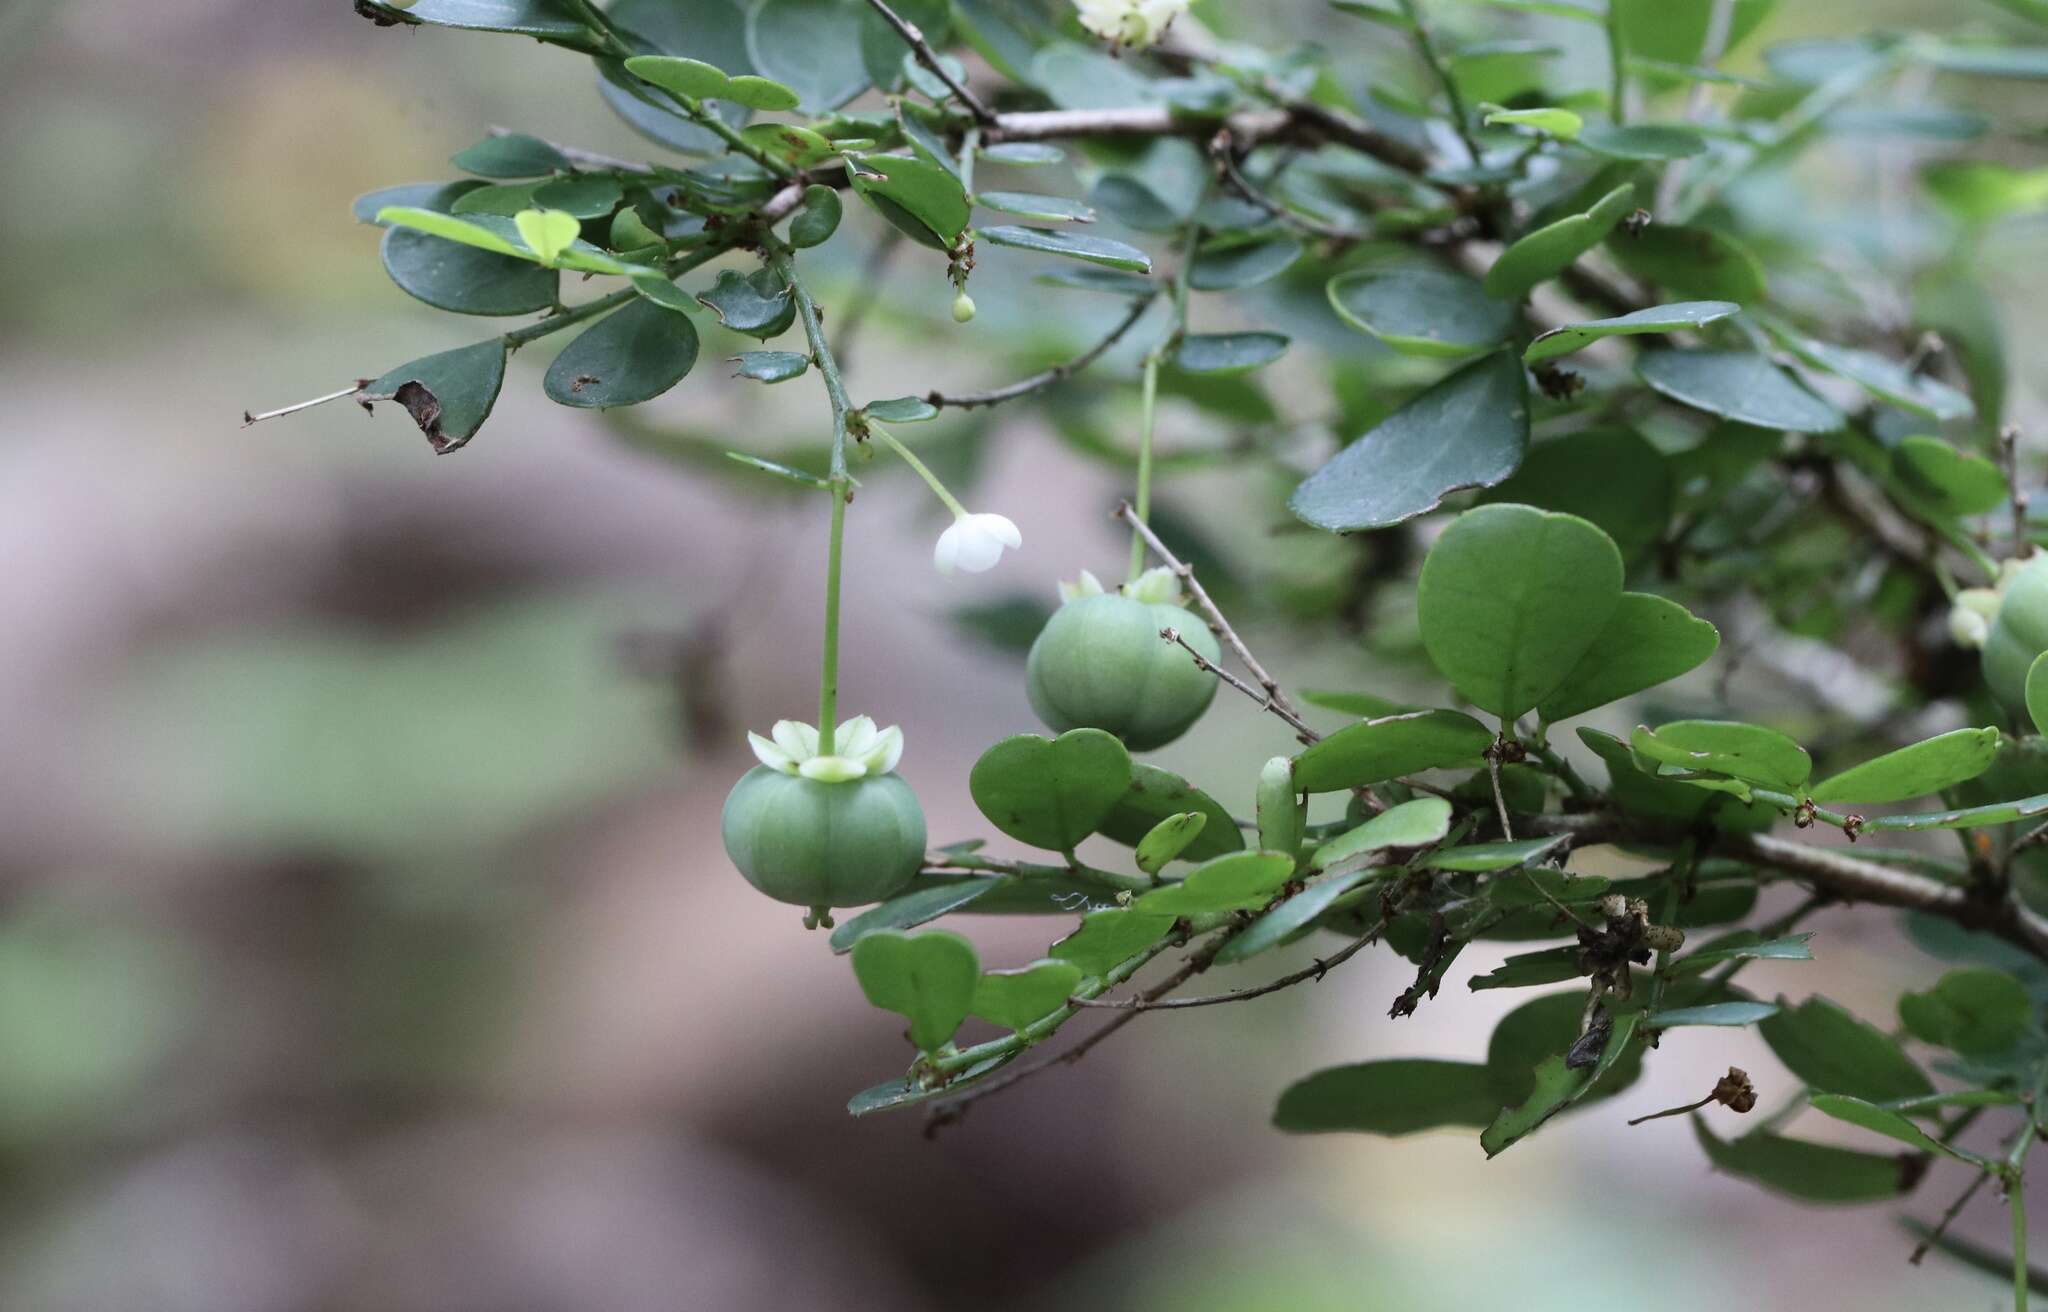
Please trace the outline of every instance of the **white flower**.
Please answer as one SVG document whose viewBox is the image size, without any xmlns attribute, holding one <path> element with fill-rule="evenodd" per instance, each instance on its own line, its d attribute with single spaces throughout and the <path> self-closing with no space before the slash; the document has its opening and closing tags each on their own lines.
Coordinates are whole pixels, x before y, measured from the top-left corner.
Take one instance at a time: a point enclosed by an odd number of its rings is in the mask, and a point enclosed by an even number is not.
<svg viewBox="0 0 2048 1312">
<path fill-rule="evenodd" d="M 1063 603 L 1089 596 L 1102 595 L 1105 590 L 1099 579 L 1091 571 L 1083 569 L 1076 581 L 1060 580 L 1057 586 L 1060 599 Z"/>
<path fill-rule="evenodd" d="M 799 775 L 823 782 L 845 782 L 871 775 L 885 774 L 895 769 L 903 752 L 904 739 L 899 727 L 878 728 L 872 718 L 864 715 L 844 721 L 836 730 L 833 754 L 821 755 L 818 730 L 806 723 L 786 720 L 776 722 L 770 739 L 750 732 L 747 738 L 758 759 L 765 765 L 786 774 Z"/>
<path fill-rule="evenodd" d="M 1089 31 L 1113 43 L 1134 48 L 1148 47 L 1156 42 L 1175 18 L 1189 9 L 1191 0 L 1075 0 L 1079 21 Z"/>
<path fill-rule="evenodd" d="M 998 562 L 1005 547 L 1021 548 L 1021 533 L 1013 522 L 998 513 L 961 513 L 941 535 L 935 547 L 934 563 L 941 574 L 951 574 L 956 568 L 972 574 L 987 571 Z"/>
<path fill-rule="evenodd" d="M 1991 623 L 2001 606 L 2001 594 L 1997 589 L 1973 588 L 1960 591 L 1955 595 L 1949 617 L 1949 626 L 1952 639 L 1957 645 L 1969 649 L 1981 649 L 1987 640 Z"/>
</svg>

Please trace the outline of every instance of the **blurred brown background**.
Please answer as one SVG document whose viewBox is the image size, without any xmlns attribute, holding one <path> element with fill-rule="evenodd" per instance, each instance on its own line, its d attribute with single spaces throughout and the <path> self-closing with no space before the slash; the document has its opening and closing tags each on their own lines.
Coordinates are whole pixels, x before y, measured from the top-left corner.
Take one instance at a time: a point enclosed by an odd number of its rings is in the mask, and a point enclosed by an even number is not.
<svg viewBox="0 0 2048 1312">
<path fill-rule="evenodd" d="M 750 1308 L 1453 1309 L 1992 1308 L 1997 1282 L 1933 1262 L 1917 1270 L 1885 1209 L 1807 1210 L 1711 1174 L 1681 1119 L 1626 1130 L 1624 1118 L 1695 1098 L 1733 1061 L 1771 1095 L 1789 1079 L 1748 1035 L 1677 1031 L 1633 1091 L 1488 1165 L 1469 1137 L 1285 1139 L 1265 1125 L 1278 1090 L 1317 1065 L 1380 1055 L 1474 1055 L 1510 997 L 1463 988 L 1500 953 L 1467 952 L 1443 996 L 1405 1023 L 1384 1019 L 1404 973 L 1384 955 L 1253 1006 L 1155 1018 L 927 1142 L 915 1114 L 851 1121 L 844 1098 L 905 1065 L 898 1021 L 863 1005 L 845 962 L 729 870 L 715 821 L 751 728 L 811 711 L 824 518 L 630 449 L 603 422 L 540 397 L 538 347 L 516 360 L 494 422 L 459 456 L 435 459 L 396 409 L 337 406 L 244 431 L 237 416 L 319 393 L 489 331 L 413 303 L 387 283 L 348 201 L 375 186 L 447 176 L 446 157 L 498 123 L 645 158 L 575 57 L 509 38 L 374 29 L 340 0 L 16 0 L 0 3 L 0 617 L 0 1308 L 12 1312 L 611 1312 Z M 964 789 L 966 766 L 995 737 L 1032 728 L 1018 665 L 945 620 L 952 607 L 1051 592 L 1055 579 L 1122 558 L 1105 518 L 1119 482 L 1018 419 L 998 419 L 968 500 L 1018 520 L 1027 545 L 991 574 L 942 581 L 927 565 L 936 522 L 914 484 L 877 478 L 852 516 L 844 704 L 902 726 L 936 842 L 984 832 Z M 939 273 L 907 257 L 851 368 L 857 397 L 1012 375 L 984 344 L 1068 311 L 989 259 L 976 326 L 946 326 Z M 810 378 L 772 392 L 724 378 L 736 339 L 711 334 L 698 372 L 643 417 L 759 450 L 815 437 L 824 401 Z M 1758 993 L 1822 991 L 1875 1017 L 1938 971 L 1881 916 L 1837 916 L 1814 965 L 1762 963 L 1746 979 Z M 1241 808 L 1251 791 L 1233 756 L 1286 736 L 1229 696 L 1164 759 Z M 2025 407 L 2039 420 L 2040 226 L 2012 234 L 2006 301 Z M 1861 23 L 2000 22 L 1990 5 L 1786 3 L 1767 37 Z M 1266 662 L 1304 684 L 1394 691 L 1342 634 L 1293 649 L 1266 627 Z M 963 920 L 992 965 L 1032 959 L 1065 925 Z M 861 214 L 834 244 L 827 305 L 848 306 L 878 229 Z M 1305 2 L 1285 20 L 1333 41 L 1386 41 Z M 1173 493 L 1190 513 L 1234 505 L 1228 480 L 1190 479 Z M 1994 1239 L 2004 1222 L 1987 1190 L 1963 1228 Z M 1910 1209 L 1930 1217 L 1963 1182 L 1939 1176 Z M 1265 521 L 1238 526 L 1253 581 Z"/>
</svg>

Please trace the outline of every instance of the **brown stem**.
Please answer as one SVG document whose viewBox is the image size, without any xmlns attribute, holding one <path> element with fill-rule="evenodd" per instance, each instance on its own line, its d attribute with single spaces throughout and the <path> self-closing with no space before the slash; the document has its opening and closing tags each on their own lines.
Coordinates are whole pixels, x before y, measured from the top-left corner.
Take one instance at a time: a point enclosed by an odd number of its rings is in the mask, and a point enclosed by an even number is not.
<svg viewBox="0 0 2048 1312">
<path fill-rule="evenodd" d="M 896 32 L 909 47 L 919 63 L 945 84 L 948 89 L 969 111 L 977 121 L 985 125 L 994 125 L 999 117 L 960 80 L 950 73 L 917 27 L 900 16 L 883 0 L 869 0 L 870 5 Z"/>
</svg>

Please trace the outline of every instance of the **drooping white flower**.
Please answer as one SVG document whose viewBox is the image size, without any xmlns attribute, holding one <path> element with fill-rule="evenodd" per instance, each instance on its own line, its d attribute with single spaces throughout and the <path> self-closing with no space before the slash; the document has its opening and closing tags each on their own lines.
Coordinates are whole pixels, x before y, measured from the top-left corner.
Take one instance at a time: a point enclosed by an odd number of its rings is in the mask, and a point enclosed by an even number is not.
<svg viewBox="0 0 2048 1312">
<path fill-rule="evenodd" d="M 1085 29 L 1117 45 L 1135 48 L 1148 47 L 1156 42 L 1175 18 L 1189 9 L 1191 0 L 1075 0 L 1079 20 Z"/>
<path fill-rule="evenodd" d="M 986 572 L 998 562 L 1005 548 L 1021 548 L 1021 533 L 1013 522 L 999 513 L 962 513 L 941 535 L 934 549 L 934 563 L 941 574 L 950 574 L 956 569 L 971 573 Z"/>
<path fill-rule="evenodd" d="M 757 758 L 771 769 L 824 782 L 845 782 L 871 775 L 885 774 L 895 769 L 903 752 L 904 738 L 899 726 L 878 727 L 871 717 L 861 715 L 843 722 L 834 734 L 834 753 L 821 755 L 818 730 L 806 723 L 786 720 L 776 722 L 770 739 L 750 732 L 747 738 Z"/>
</svg>

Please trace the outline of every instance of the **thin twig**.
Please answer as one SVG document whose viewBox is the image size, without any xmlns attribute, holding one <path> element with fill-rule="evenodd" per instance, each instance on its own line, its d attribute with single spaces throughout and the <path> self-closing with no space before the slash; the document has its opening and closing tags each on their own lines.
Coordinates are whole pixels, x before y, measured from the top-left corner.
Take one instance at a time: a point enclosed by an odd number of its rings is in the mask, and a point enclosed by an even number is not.
<svg viewBox="0 0 2048 1312">
<path fill-rule="evenodd" d="M 1070 1005 L 1098 1009 L 1117 1010 L 1134 1014 L 1138 1012 L 1206 1007 L 1244 1001 L 1274 993 L 1307 981 L 1320 982 L 1324 975 L 1342 964 L 1375 941 L 1384 930 L 1386 923 L 1383 918 L 1365 933 L 1328 958 L 1319 958 L 1310 966 L 1255 987 L 1226 993 L 1179 999 L 1163 999 L 1145 995 L 1123 999 L 1069 999 Z"/>
<path fill-rule="evenodd" d="M 926 394 L 925 401 L 937 408 L 970 408 L 995 405 L 1043 389 L 1087 368 L 1120 340 L 1142 317 L 1153 301 L 1150 294 L 1135 299 L 1126 316 L 1106 336 L 1080 355 L 1016 382 L 982 392 L 947 394 L 935 390 Z"/>
<path fill-rule="evenodd" d="M 1498 750 L 1500 744 L 1498 740 L 1494 748 L 1485 754 L 1497 814 L 1501 827 L 1503 840 L 1511 843 L 1514 839 L 1511 822 L 1502 784 L 1500 754 Z"/>
<path fill-rule="evenodd" d="M 259 414 L 243 413 L 243 428 L 263 421 L 286 416 L 358 394 L 370 380 L 359 380 L 355 385 L 332 393 Z"/>
<path fill-rule="evenodd" d="M 1215 632 L 1235 654 L 1263 690 L 1277 713 L 1314 741 L 1321 736 L 1308 729 L 1299 710 L 1283 692 L 1279 684 L 1256 659 L 1195 576 L 1191 567 L 1174 555 L 1126 501 L 1121 503 L 1114 517 L 1130 523 L 1152 552 L 1179 577 Z"/>
<path fill-rule="evenodd" d="M 1220 680 L 1249 698 L 1263 710 L 1269 711 L 1282 719 L 1294 729 L 1299 739 L 1305 744 L 1317 741 L 1320 736 L 1297 716 L 1270 697 L 1229 671 L 1217 665 L 1192 646 L 1176 628 L 1168 627 L 1160 629 L 1160 638 L 1181 647 L 1190 655 L 1198 669 L 1216 675 Z"/>
<path fill-rule="evenodd" d="M 940 58 L 917 27 L 900 16 L 883 0 L 869 0 L 870 5 L 896 32 L 910 48 L 919 63 L 940 80 L 980 123 L 993 126 L 997 120 L 995 113 L 959 79 L 955 78 L 944 66 Z"/>
<path fill-rule="evenodd" d="M 1238 164 L 1232 136 L 1227 127 L 1218 132 L 1211 142 L 1210 153 L 1219 178 L 1228 188 L 1250 203 L 1272 216 L 1284 225 L 1311 236 L 1346 244 L 1366 240 L 1371 234 L 1322 222 L 1292 210 L 1258 188 L 1245 176 Z"/>
<path fill-rule="evenodd" d="M 1966 1205 L 1993 1175 L 1988 1169 L 1978 1173 L 1968 1186 L 1948 1207 L 1933 1228 L 1924 1235 L 1909 1257 L 1909 1264 L 1920 1265 L 1928 1252 L 1942 1237 Z"/>
<path fill-rule="evenodd" d="M 2007 425 L 2000 430 L 1999 438 L 2008 479 L 2012 522 L 2012 554 L 2017 557 L 2025 554 L 2028 543 L 2026 521 L 2030 498 L 2022 485 L 2018 449 L 2021 433 L 2018 425 Z"/>
</svg>

